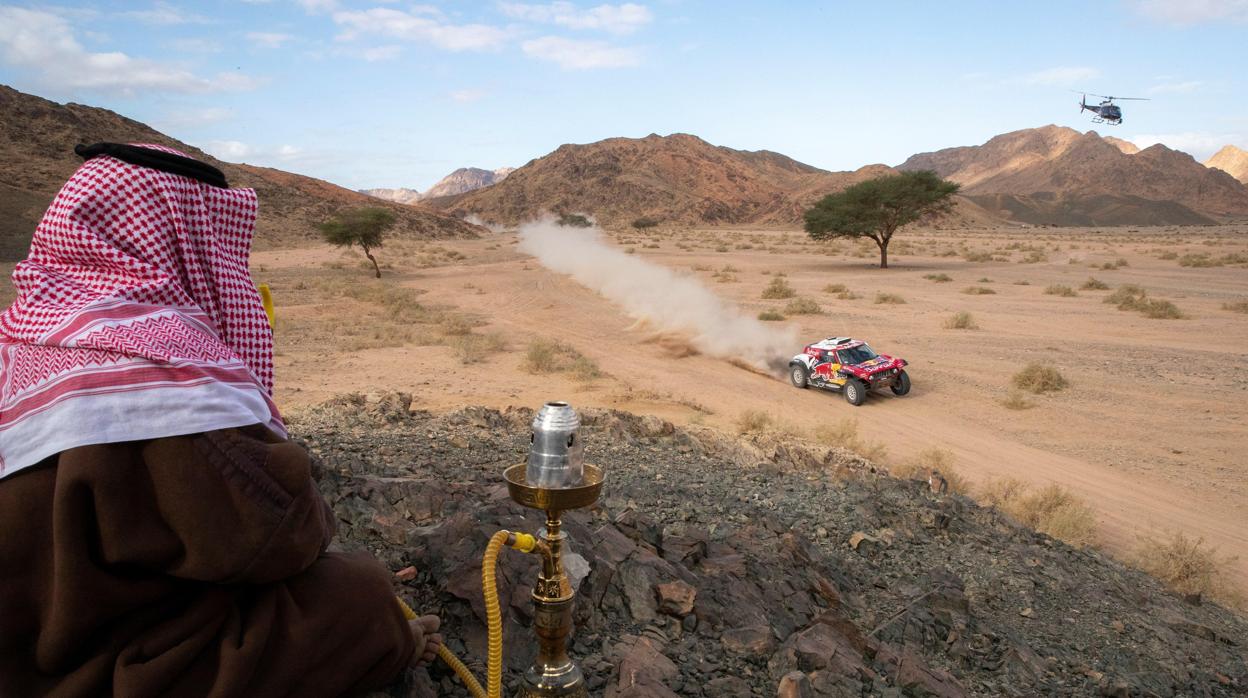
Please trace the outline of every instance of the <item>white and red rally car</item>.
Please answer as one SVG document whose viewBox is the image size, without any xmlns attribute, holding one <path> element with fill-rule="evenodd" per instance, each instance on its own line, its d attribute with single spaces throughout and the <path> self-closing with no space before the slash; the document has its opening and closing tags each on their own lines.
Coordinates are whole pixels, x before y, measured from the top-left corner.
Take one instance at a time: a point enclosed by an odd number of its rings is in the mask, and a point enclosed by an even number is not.
<svg viewBox="0 0 1248 698">
<path fill-rule="evenodd" d="M 810 386 L 843 392 L 848 403 L 857 406 L 864 402 L 868 391 L 877 388 L 889 387 L 895 396 L 904 396 L 910 391 L 911 384 L 909 376 L 903 368 L 908 364 L 905 360 L 875 353 L 865 342 L 847 337 L 831 337 L 809 345 L 789 362 L 789 373 L 793 385 L 798 388 Z"/>
</svg>

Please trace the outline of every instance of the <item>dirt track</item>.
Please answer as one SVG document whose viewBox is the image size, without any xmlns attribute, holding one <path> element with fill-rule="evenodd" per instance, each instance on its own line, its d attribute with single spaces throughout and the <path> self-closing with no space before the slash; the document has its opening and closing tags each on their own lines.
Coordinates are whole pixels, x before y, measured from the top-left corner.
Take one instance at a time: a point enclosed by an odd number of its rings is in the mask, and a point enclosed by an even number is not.
<svg viewBox="0 0 1248 698">
<path fill-rule="evenodd" d="M 463 365 L 443 346 L 405 346 L 334 355 L 306 346 L 279 346 L 279 402 L 310 405 L 334 393 L 386 388 L 413 391 L 421 408 L 442 411 L 466 405 L 534 405 L 557 396 L 585 405 L 611 406 L 730 428 L 745 409 L 765 410 L 790 428 L 809 429 L 824 422 L 856 417 L 863 437 L 888 445 L 888 462 L 899 462 L 933 445 L 953 451 L 957 469 L 974 480 L 1006 475 L 1037 483 L 1060 482 L 1095 506 L 1107 547 L 1125 552 L 1141 533 L 1180 530 L 1202 536 L 1239 560 L 1241 577 L 1248 580 L 1248 464 L 1242 459 L 1248 438 L 1248 316 L 1221 309 L 1221 303 L 1248 296 L 1248 276 L 1242 267 L 1186 268 L 1158 257 L 1157 250 L 1187 251 L 1174 235 L 1147 229 L 1140 232 L 1026 231 L 1013 233 L 1015 241 L 1046 235 L 1049 260 L 1041 263 L 998 262 L 972 263 L 953 257 L 894 253 L 892 270 L 873 269 L 870 258 L 822 256 L 793 234 L 772 253 L 762 250 L 677 249 L 669 239 L 658 249 L 637 249 L 645 258 L 675 269 L 736 267 L 739 283 L 714 283 L 708 271 L 689 271 L 752 314 L 785 302 L 758 300 L 771 272 L 783 271 L 801 296 L 818 300 L 826 314 L 796 317 L 802 338 L 845 334 L 867 338 L 877 350 L 909 359 L 915 388 L 909 397 L 876 396 L 855 410 L 834 393 L 804 391 L 703 355 L 677 359 L 610 301 L 512 251 L 511 236 L 448 245 L 468 256 L 458 264 L 392 273 L 391 280 L 426 291 L 421 303 L 445 304 L 478 315 L 507 338 L 508 349 L 475 365 Z M 1179 305 L 1189 320 L 1153 320 L 1100 302 L 1109 291 L 1081 291 L 1074 299 L 1042 293 L 1050 283 L 1078 286 L 1091 275 L 1113 286 L 1133 282 Z M 559 339 L 595 360 L 610 377 L 582 385 L 558 374 L 535 376 L 521 369 L 525 347 L 535 335 Z M 1073 384 L 1056 395 L 1029 398 L 1035 407 L 1015 412 L 1000 405 L 1012 374 L 1034 359 L 1052 362 Z M 274 274 L 338 257 L 330 249 L 259 252 L 254 264 Z M 1009 241 L 1002 233 L 936 232 L 930 250 L 965 239 L 970 249 L 999 247 Z M 1224 228 L 1196 235 L 1215 241 L 1193 251 L 1244 251 L 1244 233 Z M 973 313 L 982 330 L 943 330 L 943 319 L 961 309 Z M 844 283 L 863 298 L 841 301 L 819 291 L 826 283 Z M 315 313 L 315 308 L 289 305 L 299 296 L 278 287 L 279 312 Z M 874 304 L 877 290 L 901 294 L 903 305 Z M 1114 271 L 1088 268 L 1120 257 L 1130 265 Z M 995 295 L 965 295 L 961 289 L 975 285 L 993 288 Z M 948 273 L 950 283 L 932 283 L 923 275 Z M 732 236 L 730 231 L 688 234 L 688 238 Z M 749 233 L 777 240 L 782 233 Z"/>
</svg>

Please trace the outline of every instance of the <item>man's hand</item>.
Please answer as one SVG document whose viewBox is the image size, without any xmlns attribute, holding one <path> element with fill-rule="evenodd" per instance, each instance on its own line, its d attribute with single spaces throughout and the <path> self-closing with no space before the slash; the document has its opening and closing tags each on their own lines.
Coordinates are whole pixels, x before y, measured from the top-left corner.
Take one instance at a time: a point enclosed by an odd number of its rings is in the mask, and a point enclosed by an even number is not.
<svg viewBox="0 0 1248 698">
<path fill-rule="evenodd" d="M 412 664 L 416 666 L 424 666 L 432 662 L 436 657 L 437 648 L 443 644 L 443 637 L 437 632 L 440 627 L 440 619 L 434 615 L 426 615 L 409 621 L 409 625 L 412 631 L 415 642 L 416 649 L 413 655 Z"/>
</svg>

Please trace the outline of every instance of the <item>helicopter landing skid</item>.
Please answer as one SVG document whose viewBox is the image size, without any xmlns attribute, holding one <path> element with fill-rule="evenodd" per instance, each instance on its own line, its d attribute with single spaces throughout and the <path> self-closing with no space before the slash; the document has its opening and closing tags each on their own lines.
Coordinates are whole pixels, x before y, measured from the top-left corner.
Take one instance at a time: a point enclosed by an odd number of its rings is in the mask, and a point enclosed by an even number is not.
<svg viewBox="0 0 1248 698">
<path fill-rule="evenodd" d="M 1102 123 L 1106 123 L 1106 119 L 1099 117 L 1095 117 L 1091 119 L 1092 124 L 1093 123 L 1097 123 L 1098 124 Z"/>
</svg>

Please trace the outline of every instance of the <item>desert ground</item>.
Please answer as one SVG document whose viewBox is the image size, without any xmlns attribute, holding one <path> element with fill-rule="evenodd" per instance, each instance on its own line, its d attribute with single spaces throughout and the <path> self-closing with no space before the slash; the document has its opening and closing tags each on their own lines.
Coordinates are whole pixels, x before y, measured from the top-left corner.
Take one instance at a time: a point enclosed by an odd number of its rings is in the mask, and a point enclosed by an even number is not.
<svg viewBox="0 0 1248 698">
<path fill-rule="evenodd" d="M 804 342 L 838 334 L 864 338 L 879 352 L 907 358 L 914 388 L 906 398 L 875 394 L 857 409 L 832 392 L 795 389 L 786 379 L 708 353 L 678 332 L 656 333 L 611 300 L 519 252 L 514 231 L 466 241 L 394 241 L 378 252 L 385 278 L 375 282 L 361 254 L 320 246 L 254 253 L 253 276 L 272 285 L 277 305 L 277 399 L 285 409 L 314 404 L 340 392 L 411 391 L 420 407 L 438 413 L 465 405 L 534 406 L 558 397 L 579 406 L 609 407 L 732 430 L 769 427 L 800 438 L 836 438 L 890 467 L 911 463 L 935 446 L 951 454 L 951 467 L 973 484 L 1009 477 L 1039 486 L 1057 482 L 1083 498 L 1097 512 L 1097 544 L 1125 558 L 1141 547 L 1141 536 L 1182 532 L 1203 538 L 1230 556 L 1241 587 L 1248 587 L 1248 319 L 1248 226 L 1167 228 L 932 230 L 904 231 L 892 243 L 889 270 L 875 268 L 879 256 L 872 243 L 810 241 L 800 231 L 715 228 L 608 232 L 609 244 L 698 280 L 750 316 L 774 309 L 796 330 L 795 354 Z M 1125 283 L 1176 305 L 1183 319 L 1156 319 L 1102 301 Z M 1011 389 L 1011 377 L 1031 361 L 1053 365 L 1070 383 L 1064 390 L 1038 395 Z M 779 274 L 800 298 L 815 301 L 820 313 L 786 314 L 791 299 L 765 300 L 759 296 Z M 977 329 L 948 329 L 944 323 L 957 312 L 969 312 Z M 534 342 L 544 341 L 547 361 L 534 367 Z M 1052 286 L 1069 286 L 1075 295 L 1045 292 Z M 1091 277 L 1109 289 L 1083 288 Z"/>
</svg>

